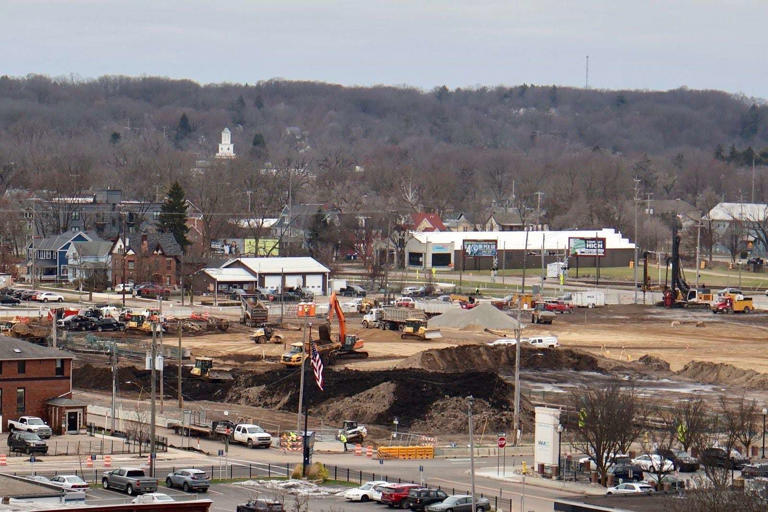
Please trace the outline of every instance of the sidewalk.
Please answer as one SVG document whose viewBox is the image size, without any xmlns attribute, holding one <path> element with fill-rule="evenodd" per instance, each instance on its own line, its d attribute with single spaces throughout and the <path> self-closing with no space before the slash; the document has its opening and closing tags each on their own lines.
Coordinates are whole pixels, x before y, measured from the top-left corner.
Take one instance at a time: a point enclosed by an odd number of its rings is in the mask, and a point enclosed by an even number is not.
<svg viewBox="0 0 768 512">
<path fill-rule="evenodd" d="M 495 480 L 556 490 L 560 490 L 566 492 L 587 495 L 605 495 L 605 488 L 601 486 L 568 481 L 554 480 L 537 476 L 526 476 L 515 473 L 511 469 L 507 469 L 506 473 L 498 474 L 496 470 L 492 469 L 476 470 L 476 475 Z"/>
</svg>

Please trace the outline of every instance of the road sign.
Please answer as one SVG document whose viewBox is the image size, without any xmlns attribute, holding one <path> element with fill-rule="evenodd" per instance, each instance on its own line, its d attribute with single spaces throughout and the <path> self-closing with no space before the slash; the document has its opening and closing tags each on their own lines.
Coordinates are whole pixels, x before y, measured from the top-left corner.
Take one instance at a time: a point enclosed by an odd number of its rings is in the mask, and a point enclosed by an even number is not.
<svg viewBox="0 0 768 512">
<path fill-rule="evenodd" d="M 499 436 L 497 442 L 499 448 L 504 448 L 506 445 L 506 438 L 502 436 Z"/>
<path fill-rule="evenodd" d="M 224 455 L 224 450 L 220 449 L 218 451 L 218 455 L 219 457 L 223 457 Z"/>
</svg>

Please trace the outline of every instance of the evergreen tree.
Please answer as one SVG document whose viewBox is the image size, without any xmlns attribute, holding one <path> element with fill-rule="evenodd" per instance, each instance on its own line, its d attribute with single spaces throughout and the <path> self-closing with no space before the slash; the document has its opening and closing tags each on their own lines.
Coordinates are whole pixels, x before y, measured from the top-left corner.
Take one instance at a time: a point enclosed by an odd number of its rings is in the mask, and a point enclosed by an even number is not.
<svg viewBox="0 0 768 512">
<path fill-rule="evenodd" d="M 176 129 L 175 138 L 176 143 L 178 144 L 188 137 L 193 132 L 193 128 L 186 114 L 187 113 L 183 113 L 180 119 Z"/>
<path fill-rule="evenodd" d="M 187 208 L 185 194 L 182 188 L 178 182 L 174 182 L 168 190 L 166 199 L 162 206 L 158 222 L 158 229 L 162 232 L 172 233 L 177 242 L 184 251 L 189 244 L 190 246 L 190 241 L 186 238 L 189 228 L 186 224 L 186 216 Z"/>
</svg>

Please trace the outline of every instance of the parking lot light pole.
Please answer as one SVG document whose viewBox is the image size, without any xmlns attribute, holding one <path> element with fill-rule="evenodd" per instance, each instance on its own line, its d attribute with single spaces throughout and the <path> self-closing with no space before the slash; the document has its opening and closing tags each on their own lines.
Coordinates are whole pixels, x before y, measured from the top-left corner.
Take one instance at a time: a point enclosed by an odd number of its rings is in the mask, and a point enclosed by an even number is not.
<svg viewBox="0 0 768 512">
<path fill-rule="evenodd" d="M 762 446 L 762 458 L 765 459 L 765 448 L 766 426 L 766 415 L 768 415 L 768 408 L 763 407 L 765 408 L 762 409 L 763 421 Z"/>
<path fill-rule="evenodd" d="M 558 479 L 562 481 L 562 466 L 561 461 L 562 463 L 561 452 L 561 443 L 563 428 L 563 424 L 558 424 L 557 430 L 558 434 Z"/>
<path fill-rule="evenodd" d="M 476 512 L 475 487 L 474 451 L 474 437 L 472 415 L 472 411 L 474 399 L 471 395 L 468 398 L 468 423 L 470 442 L 470 461 L 471 483 L 471 495 L 472 503 L 471 512 Z"/>
</svg>

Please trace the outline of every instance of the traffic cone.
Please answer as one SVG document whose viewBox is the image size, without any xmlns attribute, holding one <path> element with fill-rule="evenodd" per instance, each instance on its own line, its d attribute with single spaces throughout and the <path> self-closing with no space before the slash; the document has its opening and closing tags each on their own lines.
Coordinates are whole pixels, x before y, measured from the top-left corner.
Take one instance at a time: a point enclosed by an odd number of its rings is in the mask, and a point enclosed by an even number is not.
<svg viewBox="0 0 768 512">
<path fill-rule="evenodd" d="M 368 458 L 372 458 L 373 454 L 373 447 L 370 445 L 368 445 L 366 449 L 366 455 Z"/>
<path fill-rule="evenodd" d="M 104 466 L 108 468 L 111 467 L 111 455 L 105 455 L 104 458 Z"/>
<path fill-rule="evenodd" d="M 7 458 L 6 454 L 0 454 L 0 466 L 7 466 Z"/>
<path fill-rule="evenodd" d="M 357 444 L 355 445 L 354 454 L 356 456 L 362 456 L 362 446 L 361 444 Z"/>
<path fill-rule="evenodd" d="M 88 468 L 92 468 L 93 466 L 93 461 L 91 457 L 87 455 L 86 460 L 86 467 Z"/>
</svg>

